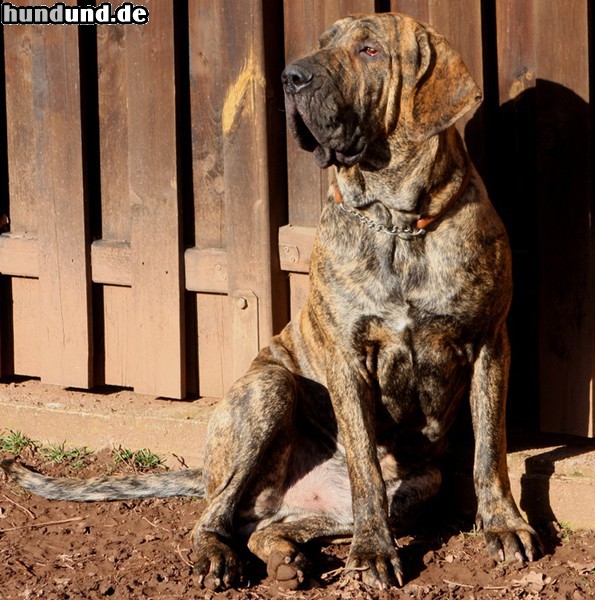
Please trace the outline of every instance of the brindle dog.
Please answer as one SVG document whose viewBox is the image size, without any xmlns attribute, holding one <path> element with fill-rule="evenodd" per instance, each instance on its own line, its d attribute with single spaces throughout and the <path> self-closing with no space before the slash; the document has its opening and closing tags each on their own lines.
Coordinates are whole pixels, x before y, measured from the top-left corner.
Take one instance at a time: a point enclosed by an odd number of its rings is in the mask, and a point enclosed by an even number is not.
<svg viewBox="0 0 595 600">
<path fill-rule="evenodd" d="M 381 14 L 342 19 L 321 36 L 320 49 L 289 65 L 283 74 L 289 128 L 301 147 L 312 152 L 320 167 L 336 166 L 336 180 L 323 211 L 311 259 L 310 293 L 304 309 L 256 358 L 247 374 L 234 384 L 216 410 L 209 426 L 202 481 L 197 471 L 133 478 L 81 481 L 43 478 L 13 463 L 3 464 L 25 487 L 48 497 L 83 500 L 207 493 L 208 506 L 194 530 L 199 578 L 211 590 L 236 584 L 242 573 L 236 545 L 245 537 L 250 550 L 267 563 L 269 575 L 293 589 L 303 580 L 307 564 L 301 545 L 313 539 L 353 536 L 345 573 L 379 589 L 403 583 L 403 573 L 391 530 L 440 487 L 440 474 L 432 462 L 439 455 L 461 399 L 469 397 L 476 439 L 474 477 L 478 501 L 478 521 L 483 527 L 490 555 L 501 560 L 533 560 L 541 548 L 534 530 L 523 520 L 511 495 L 506 464 L 505 405 L 509 352 L 505 321 L 511 297 L 510 255 L 507 236 L 453 124 L 480 101 L 480 92 L 458 54 L 433 29 L 401 14 Z"/>
</svg>

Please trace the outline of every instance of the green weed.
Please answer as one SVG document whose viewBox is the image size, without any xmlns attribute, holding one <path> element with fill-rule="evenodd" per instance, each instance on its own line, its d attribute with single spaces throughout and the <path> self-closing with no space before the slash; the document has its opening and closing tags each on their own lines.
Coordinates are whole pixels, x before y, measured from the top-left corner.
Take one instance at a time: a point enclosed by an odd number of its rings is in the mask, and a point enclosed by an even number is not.
<svg viewBox="0 0 595 600">
<path fill-rule="evenodd" d="M 0 437 L 0 451 L 9 452 L 17 456 L 26 448 L 30 446 L 36 447 L 39 444 L 18 431 L 11 431 L 3 431 Z"/>
<path fill-rule="evenodd" d="M 139 471 L 147 471 L 162 468 L 164 468 L 164 458 L 147 449 L 143 449 L 136 451 L 120 447 L 114 451 L 114 460 L 116 464 L 126 464 Z"/>
<path fill-rule="evenodd" d="M 84 459 L 93 453 L 85 447 L 73 448 L 65 448 L 65 441 L 61 445 L 52 445 L 45 447 L 40 447 L 39 450 L 40 454 L 50 461 L 61 464 L 64 463 L 68 463 L 75 468 L 81 468 L 84 464 Z"/>
</svg>

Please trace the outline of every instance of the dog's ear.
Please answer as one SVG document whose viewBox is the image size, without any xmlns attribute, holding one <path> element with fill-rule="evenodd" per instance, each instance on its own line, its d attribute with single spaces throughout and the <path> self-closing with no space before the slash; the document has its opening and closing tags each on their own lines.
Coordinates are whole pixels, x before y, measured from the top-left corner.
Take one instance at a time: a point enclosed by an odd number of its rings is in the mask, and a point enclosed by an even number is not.
<svg viewBox="0 0 595 600">
<path fill-rule="evenodd" d="M 461 57 L 443 37 L 430 28 L 416 30 L 417 45 L 419 50 L 417 75 L 406 110 L 405 124 L 408 137 L 414 141 L 422 141 L 446 129 L 479 103 L 482 98 L 481 90 L 474 81 Z"/>
</svg>

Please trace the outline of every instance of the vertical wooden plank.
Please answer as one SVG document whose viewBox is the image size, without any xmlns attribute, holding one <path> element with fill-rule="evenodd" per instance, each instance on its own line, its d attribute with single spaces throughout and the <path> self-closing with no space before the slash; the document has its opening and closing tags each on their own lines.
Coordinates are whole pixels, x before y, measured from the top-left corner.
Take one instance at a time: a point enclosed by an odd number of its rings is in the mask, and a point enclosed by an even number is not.
<svg viewBox="0 0 595 600">
<path fill-rule="evenodd" d="M 459 52 L 477 84 L 483 87 L 482 17 L 481 12 L 481 3 L 477 0 L 461 0 L 456 4 L 456 8 L 447 0 L 391 0 L 391 10 L 409 15 L 422 22 L 429 24 L 448 40 L 453 47 Z M 464 126 L 472 118 L 473 112 L 463 118 L 459 129 L 464 132 Z"/>
<path fill-rule="evenodd" d="M 200 248 L 221 248 L 225 246 L 225 215 L 223 141 L 221 133 L 221 114 L 227 85 L 228 75 L 224 58 L 226 49 L 221 48 L 225 33 L 223 19 L 224 3 L 215 3 L 210 0 L 198 0 L 192 3 L 192 8 L 189 12 L 190 42 L 190 71 L 192 126 L 192 149 L 195 207 L 196 246 Z"/>
<path fill-rule="evenodd" d="M 135 379 L 132 371 L 134 364 L 134 356 L 137 351 L 134 341 L 135 332 L 133 327 L 134 319 L 134 314 L 131 289 L 127 287 L 103 285 L 103 313 L 105 358 L 103 366 L 105 384 L 129 387 Z"/>
<path fill-rule="evenodd" d="M 505 0 L 496 3 L 496 21 L 498 66 L 499 100 L 501 104 L 516 98 L 527 89 L 534 87 L 535 83 L 535 43 L 534 20 L 534 0 L 529 0 L 519 3 L 512 0 Z"/>
<path fill-rule="evenodd" d="M 101 172 L 102 234 L 103 239 L 125 241 L 130 240 L 131 233 L 130 212 L 129 164 L 128 157 L 129 144 L 128 125 L 128 64 L 126 59 L 127 53 L 127 26 L 117 25 L 97 28 L 98 87 L 99 107 Z"/>
<path fill-rule="evenodd" d="M 508 231 L 513 255 L 513 270 L 514 292 L 508 323 L 512 354 L 509 391 L 508 420 L 512 425 L 535 429 L 539 424 L 538 325 L 537 321 L 538 291 L 537 287 L 538 239 L 537 227 L 527 227 L 526 219 L 522 215 L 536 215 L 540 209 L 537 196 L 537 173 L 535 167 L 535 93 L 536 67 L 534 25 L 534 1 L 527 0 L 521 3 L 512 0 L 495 2 L 497 73 L 498 85 L 497 94 L 498 108 L 490 116 L 492 126 L 486 144 L 489 153 L 488 180 L 490 195 Z"/>
<path fill-rule="evenodd" d="M 249 0 L 223 13 L 228 52 L 227 58 L 229 77 L 222 113 L 222 126 L 224 157 L 224 181 L 230 302 L 233 323 L 248 328 L 242 335 L 234 331 L 234 339 L 239 340 L 257 339 L 257 346 L 266 345 L 271 336 L 287 318 L 288 300 L 284 286 L 285 276 L 280 272 L 278 264 L 277 229 L 281 223 L 280 207 L 284 200 L 279 178 L 283 148 L 275 147 L 276 129 L 272 125 L 274 118 L 278 119 L 279 113 L 267 105 L 267 96 L 278 91 L 277 81 L 268 80 L 266 57 L 271 58 L 275 48 L 273 39 L 264 40 L 264 19 L 278 21 L 281 15 L 277 3 Z M 246 351 L 242 346 L 233 345 L 234 364 L 239 364 Z M 258 307 L 258 319 L 245 319 L 245 314 L 251 314 L 255 301 Z M 245 308 L 240 298 L 244 298 L 248 304 Z"/>
<path fill-rule="evenodd" d="M 36 160 L 36 143 L 37 131 L 35 119 L 35 96 L 33 76 L 33 54 L 32 49 L 38 42 L 36 34 L 40 32 L 33 26 L 4 27 L 4 54 L 6 81 L 7 139 L 7 149 L 9 165 L 10 223 L 11 232 L 15 235 L 34 237 L 37 232 L 38 215 L 37 200 L 38 164 Z"/>
<path fill-rule="evenodd" d="M 429 23 L 430 19 L 429 0 L 391 0 L 390 5 L 391 11 L 406 14 L 424 23 Z"/>
<path fill-rule="evenodd" d="M 88 388 L 91 384 L 90 286 L 89 282 L 90 264 L 87 243 L 87 219 L 82 174 L 78 41 L 76 29 L 55 27 L 31 28 L 25 32 L 25 41 L 19 39 L 21 32 L 8 33 L 7 40 L 13 54 L 25 45 L 25 62 L 31 60 L 26 72 L 31 78 L 31 88 L 27 83 L 20 88 L 29 94 L 17 101 L 32 106 L 31 121 L 26 124 L 18 120 L 24 114 L 17 110 L 13 122 L 12 99 L 8 104 L 12 148 L 26 143 L 25 156 L 12 155 L 11 163 L 13 172 L 18 179 L 18 169 L 14 171 L 15 161 L 30 158 L 35 166 L 29 184 L 15 183 L 26 188 L 13 188 L 16 203 L 19 192 L 31 192 L 38 215 L 42 215 L 44 227 L 39 229 L 40 296 L 44 316 L 36 342 L 41 348 L 41 377 L 44 382 Z M 9 88 L 23 73 L 18 70 L 19 58 L 7 70 L 7 81 Z M 24 141 L 18 140 L 23 129 Z"/>
<path fill-rule="evenodd" d="M 535 37 L 538 77 L 536 85 L 537 132 L 537 186 L 539 201 L 537 220 L 539 228 L 539 294 L 541 426 L 544 430 L 593 436 L 593 283 L 591 206 L 592 198 L 592 179 L 589 155 L 592 151 L 589 101 L 588 0 L 553 0 L 547 3 L 535 2 Z"/>
<path fill-rule="evenodd" d="M 103 239 L 113 241 L 131 241 L 130 189 L 128 151 L 128 99 L 127 26 L 117 26 L 97 28 L 98 88 L 99 110 L 101 177 L 101 230 Z M 130 325 L 133 318 L 132 303 L 132 288 L 125 286 L 102 286 L 103 302 L 103 351 L 102 361 L 103 383 L 111 385 L 134 386 L 134 376 L 132 369 L 134 362 L 134 353 L 137 346 L 135 328 Z"/>
<path fill-rule="evenodd" d="M 12 293 L 13 361 L 13 373 L 19 375 L 36 375 L 42 372 L 41 364 L 42 358 L 39 343 L 34 342 L 38 337 L 43 325 L 43 321 L 40 308 L 42 304 L 39 282 L 35 279 L 16 277 L 11 277 Z"/>
<path fill-rule="evenodd" d="M 226 296 L 214 294 L 197 294 L 198 349 L 200 396 L 220 398 L 234 381 L 230 366 L 231 360 L 231 333 L 229 325 L 231 321 L 230 307 Z"/>
<path fill-rule="evenodd" d="M 132 26 L 126 31 L 128 80 L 128 155 L 132 221 L 131 232 L 134 321 L 136 343 L 133 385 L 136 391 L 170 397 L 179 398 L 185 395 L 183 308 L 180 225 L 176 162 L 173 4 L 171 0 L 145 1 L 151 16 L 149 23 L 143 26 Z"/>
<path fill-rule="evenodd" d="M 195 0 L 189 13 L 190 78 L 192 133 L 192 156 L 195 211 L 195 245 L 199 248 L 224 248 L 226 243 L 225 222 L 224 167 L 221 116 L 228 76 L 222 42 L 225 38 L 223 18 L 224 5 L 207 0 Z M 199 392 L 200 396 L 221 397 L 228 386 L 231 358 L 230 327 L 231 317 L 226 296 L 209 294 L 197 294 L 197 308 Z"/>
<path fill-rule="evenodd" d="M 4 57 L 6 84 L 7 134 L 7 152 L 8 156 L 11 235 L 35 238 L 37 233 L 38 213 L 37 204 L 37 187 L 38 182 L 36 154 L 36 129 L 34 115 L 34 96 L 32 70 L 32 37 L 35 33 L 35 28 L 30 26 L 4 29 Z M 2 363 L 10 365 L 10 371 L 17 374 L 40 375 L 41 365 L 38 316 L 39 310 L 39 282 L 35 279 L 10 278 L 6 285 L 10 290 L 12 307 L 10 322 L 3 325 L 3 329 L 11 331 L 11 347 L 7 347 L 8 337 L 3 350 L 6 355 Z M 3 307 L 3 318 L 8 318 L 8 311 Z"/>
<path fill-rule="evenodd" d="M 287 64 L 313 50 L 317 47 L 320 35 L 337 20 L 350 14 L 374 12 L 374 0 L 328 0 L 324 2 L 313 0 L 284 0 L 285 42 L 285 56 Z M 335 169 L 321 170 L 315 163 L 310 153 L 302 151 L 288 133 L 287 153 L 288 168 L 289 224 L 305 226 L 317 226 L 320 213 Z"/>
<path fill-rule="evenodd" d="M 482 88 L 484 87 L 483 74 L 482 25 L 481 3 L 476 0 L 459 0 L 454 11 L 452 3 L 446 0 L 429 0 L 429 21 L 432 26 L 449 41 L 453 48 L 459 52 L 476 83 Z M 467 124 L 471 120 L 478 108 L 464 116 L 458 123 L 459 131 L 464 132 Z"/>
</svg>

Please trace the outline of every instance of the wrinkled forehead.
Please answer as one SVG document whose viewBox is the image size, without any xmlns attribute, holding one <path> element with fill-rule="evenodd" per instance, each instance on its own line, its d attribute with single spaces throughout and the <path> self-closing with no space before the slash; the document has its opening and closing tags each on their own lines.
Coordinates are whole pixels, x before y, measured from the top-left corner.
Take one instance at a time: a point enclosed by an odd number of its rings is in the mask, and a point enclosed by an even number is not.
<svg viewBox="0 0 595 600">
<path fill-rule="evenodd" d="M 319 40 L 319 48 L 329 48 L 340 47 L 355 43 L 367 41 L 372 39 L 389 44 L 395 43 L 398 32 L 403 26 L 403 16 L 395 14 L 377 14 L 364 16 L 350 16 L 336 22 L 322 34 Z"/>
</svg>

